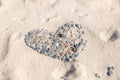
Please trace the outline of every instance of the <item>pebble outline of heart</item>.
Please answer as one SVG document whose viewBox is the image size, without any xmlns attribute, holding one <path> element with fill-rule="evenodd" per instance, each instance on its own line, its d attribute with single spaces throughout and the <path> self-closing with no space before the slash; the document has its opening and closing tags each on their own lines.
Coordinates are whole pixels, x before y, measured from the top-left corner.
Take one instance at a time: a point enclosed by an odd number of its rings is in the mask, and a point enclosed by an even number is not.
<svg viewBox="0 0 120 80">
<path fill-rule="evenodd" d="M 55 33 L 51 32 L 46 31 L 48 30 L 40 29 L 34 30 L 29 32 L 25 35 L 25 39 L 24 39 L 27 46 L 30 47 L 36 51 L 42 54 L 44 54 L 53 58 L 57 58 L 65 62 L 73 62 L 77 59 L 74 59 L 77 57 L 80 52 L 77 52 L 78 48 L 81 47 L 82 47 L 81 50 L 82 51 L 86 45 L 86 42 L 88 42 L 81 37 L 84 35 L 84 31 L 81 29 L 83 29 L 80 24 L 69 23 L 65 23 L 65 24 L 57 29 Z M 76 36 L 75 34 L 73 35 L 73 32 L 77 32 Z M 73 36 L 76 37 L 72 39 Z M 69 33 L 69 37 L 68 35 Z M 74 31 L 75 30 L 77 31 Z M 78 40 L 75 40 L 76 39 Z"/>
</svg>

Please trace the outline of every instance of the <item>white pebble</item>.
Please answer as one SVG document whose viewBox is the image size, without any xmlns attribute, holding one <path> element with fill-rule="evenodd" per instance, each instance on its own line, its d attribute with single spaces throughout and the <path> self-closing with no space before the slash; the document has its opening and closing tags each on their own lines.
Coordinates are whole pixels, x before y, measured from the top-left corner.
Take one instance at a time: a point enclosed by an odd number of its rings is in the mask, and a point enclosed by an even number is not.
<svg viewBox="0 0 120 80">
<path fill-rule="evenodd" d="M 107 29 L 109 30 L 105 30 L 101 32 L 100 31 L 99 37 L 101 40 L 107 42 L 110 38 L 114 32 L 116 30 L 112 28 Z"/>
</svg>

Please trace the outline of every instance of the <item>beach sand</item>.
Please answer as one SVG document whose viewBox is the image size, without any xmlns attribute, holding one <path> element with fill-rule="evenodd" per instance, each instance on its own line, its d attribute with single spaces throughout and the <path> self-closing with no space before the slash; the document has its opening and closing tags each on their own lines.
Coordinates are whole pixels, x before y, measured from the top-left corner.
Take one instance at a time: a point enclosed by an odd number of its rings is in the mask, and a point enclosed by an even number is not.
<svg viewBox="0 0 120 80">
<path fill-rule="evenodd" d="M 120 0 L 0 0 L 0 80 L 120 80 L 120 24 Z M 38 53 L 32 49 L 27 46 L 24 41 L 25 36 L 29 31 L 37 29 L 45 29 L 49 31 L 55 32 L 59 26 L 63 25 L 64 23 L 72 21 L 75 23 L 79 23 L 84 28 L 85 34 L 84 38 L 88 41 L 84 49 L 79 55 L 76 62 L 72 63 L 65 63 L 57 59 L 54 59 L 50 57 Z"/>
</svg>

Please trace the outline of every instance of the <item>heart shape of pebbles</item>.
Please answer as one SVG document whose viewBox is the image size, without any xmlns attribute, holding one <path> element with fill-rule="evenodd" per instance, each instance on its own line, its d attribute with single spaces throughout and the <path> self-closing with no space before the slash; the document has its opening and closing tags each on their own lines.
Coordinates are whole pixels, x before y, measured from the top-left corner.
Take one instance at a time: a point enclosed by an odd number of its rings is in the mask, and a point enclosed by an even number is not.
<svg viewBox="0 0 120 80">
<path fill-rule="evenodd" d="M 84 33 L 83 29 L 80 24 L 66 23 L 62 26 L 58 27 L 59 28 L 55 31 L 57 32 L 50 32 L 46 30 L 42 29 L 39 29 L 28 32 L 25 36 L 25 39 L 24 39 L 27 46 L 38 52 L 38 53 L 43 54 L 50 57 L 55 58 L 56 58 L 65 62 L 73 62 L 80 52 L 81 51 L 83 50 L 86 44 L 86 40 L 84 40 L 82 36 L 84 35 Z"/>
</svg>

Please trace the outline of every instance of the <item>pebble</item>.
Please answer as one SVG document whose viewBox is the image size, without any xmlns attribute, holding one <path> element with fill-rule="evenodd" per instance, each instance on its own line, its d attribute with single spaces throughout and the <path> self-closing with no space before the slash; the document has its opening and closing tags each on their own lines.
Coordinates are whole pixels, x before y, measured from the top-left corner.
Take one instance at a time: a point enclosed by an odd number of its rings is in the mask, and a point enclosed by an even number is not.
<svg viewBox="0 0 120 80">
<path fill-rule="evenodd" d="M 112 27 L 110 27 L 110 28 L 101 32 L 100 31 L 99 37 L 101 40 L 106 42 L 109 41 L 114 41 L 119 38 L 119 32 L 115 29 Z"/>
<path fill-rule="evenodd" d="M 42 54 L 43 54 L 47 55 L 47 53 L 49 57 L 56 58 L 63 61 L 64 62 L 71 62 L 75 61 L 75 59 L 78 55 L 80 53 L 76 51 L 79 49 L 82 51 L 86 44 L 86 40 L 84 40 L 83 36 L 85 32 L 84 33 L 83 29 L 80 24 L 68 23 L 66 23 L 62 26 L 58 27 L 58 28 L 55 33 L 51 32 L 46 31 L 48 30 L 40 29 L 34 30 L 29 32 L 25 35 L 25 39 L 24 39 L 27 46 L 30 47 L 36 51 Z M 69 37 L 68 38 L 67 33 L 70 32 L 71 37 Z M 71 33 L 70 31 L 71 29 Z M 73 36 L 75 37 L 72 37 Z"/>
<path fill-rule="evenodd" d="M 112 71 L 108 71 L 107 74 L 109 77 L 114 73 Z"/>
<path fill-rule="evenodd" d="M 100 78 L 100 75 L 96 73 L 95 76 L 95 77 Z"/>
<path fill-rule="evenodd" d="M 107 70 L 107 75 L 110 77 L 113 73 L 114 67 L 112 66 L 113 67 L 108 67 Z"/>
</svg>

